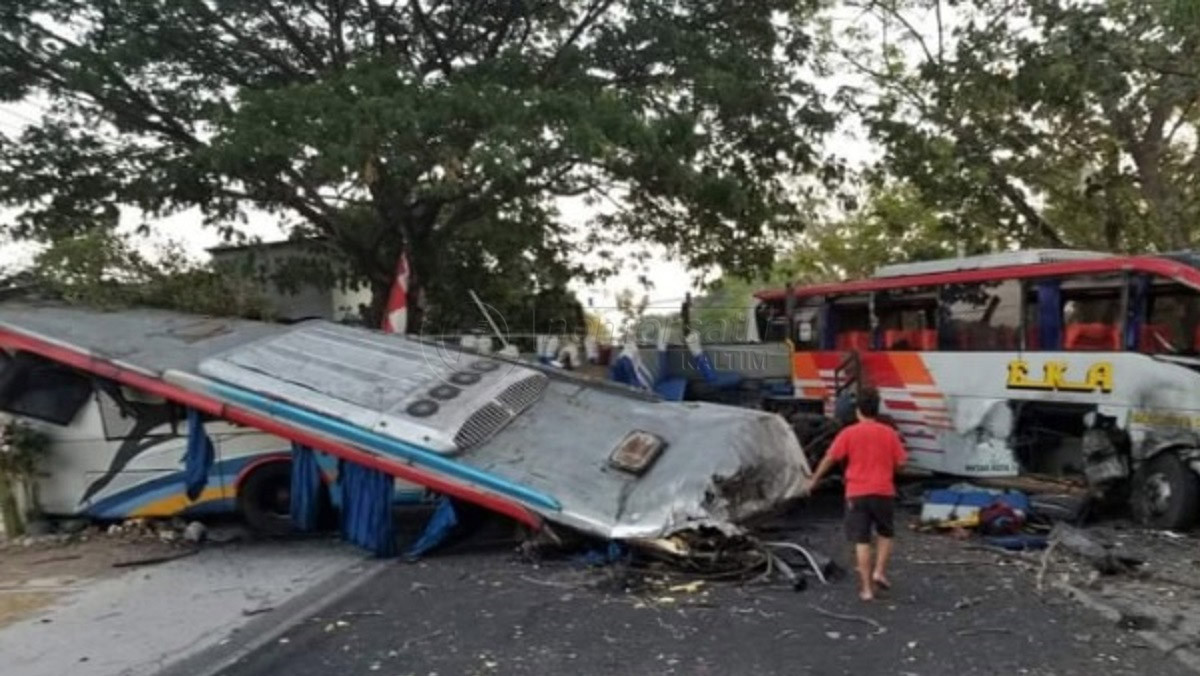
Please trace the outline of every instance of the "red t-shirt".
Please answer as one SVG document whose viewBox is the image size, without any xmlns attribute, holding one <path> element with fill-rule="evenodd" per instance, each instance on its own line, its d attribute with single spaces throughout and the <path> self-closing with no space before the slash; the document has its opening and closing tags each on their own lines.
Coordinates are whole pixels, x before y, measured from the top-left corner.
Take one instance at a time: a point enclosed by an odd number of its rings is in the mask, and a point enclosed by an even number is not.
<svg viewBox="0 0 1200 676">
<path fill-rule="evenodd" d="M 894 496 L 896 492 L 894 478 L 896 469 L 907 460 L 907 455 L 897 433 L 893 428 L 873 420 L 864 420 L 842 430 L 835 439 L 828 452 L 834 461 L 849 460 L 845 473 L 846 498 L 851 498 L 871 495 Z"/>
</svg>

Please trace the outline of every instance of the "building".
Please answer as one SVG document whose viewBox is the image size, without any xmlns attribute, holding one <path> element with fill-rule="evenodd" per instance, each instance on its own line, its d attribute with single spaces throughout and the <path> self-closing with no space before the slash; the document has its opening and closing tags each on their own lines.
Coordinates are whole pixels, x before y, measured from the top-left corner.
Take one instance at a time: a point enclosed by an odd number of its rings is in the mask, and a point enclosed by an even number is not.
<svg viewBox="0 0 1200 676">
<path fill-rule="evenodd" d="M 213 247 L 209 251 L 215 267 L 246 275 L 257 281 L 276 318 L 281 321 L 294 321 L 317 318 L 342 322 L 357 322 L 361 320 L 360 307 L 370 304 L 371 292 L 368 286 L 349 287 L 337 282 L 330 260 L 337 260 L 331 247 L 323 238 Z"/>
</svg>

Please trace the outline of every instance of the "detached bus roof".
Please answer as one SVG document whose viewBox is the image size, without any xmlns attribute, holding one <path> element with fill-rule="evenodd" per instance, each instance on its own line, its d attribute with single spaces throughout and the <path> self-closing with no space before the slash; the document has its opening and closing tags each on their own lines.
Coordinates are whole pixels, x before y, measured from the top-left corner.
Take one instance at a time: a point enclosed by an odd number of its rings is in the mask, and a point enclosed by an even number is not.
<svg viewBox="0 0 1200 676">
<path fill-rule="evenodd" d="M 1125 270 L 1142 272 L 1170 278 L 1200 290 L 1200 255 L 1194 252 L 1158 255 L 1122 256 L 1094 252 L 1059 250 L 1033 250 L 981 256 L 946 259 L 881 267 L 874 277 L 851 281 L 795 286 L 791 293 L 798 298 L 827 295 L 841 295 L 871 292 L 904 287 L 927 286 L 1049 277 L 1078 274 L 1103 273 Z M 756 293 L 754 297 L 764 301 L 780 300 L 787 297 L 787 289 L 766 289 Z"/>
</svg>

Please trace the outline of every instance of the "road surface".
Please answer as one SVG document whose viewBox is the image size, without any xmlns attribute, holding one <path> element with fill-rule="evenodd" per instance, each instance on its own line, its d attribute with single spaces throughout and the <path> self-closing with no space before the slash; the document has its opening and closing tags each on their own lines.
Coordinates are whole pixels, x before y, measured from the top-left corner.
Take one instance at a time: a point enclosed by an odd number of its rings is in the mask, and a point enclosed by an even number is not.
<svg viewBox="0 0 1200 676">
<path fill-rule="evenodd" d="M 858 601 L 850 578 L 797 592 L 780 585 L 701 584 L 697 590 L 676 587 L 687 578 L 654 576 L 647 585 L 619 574 L 620 567 L 588 570 L 568 560 L 531 565 L 508 550 L 439 556 L 417 564 L 391 564 L 336 603 L 307 618 L 224 671 L 223 676 L 362 674 L 441 676 L 456 674 L 911 674 L 920 676 L 982 674 L 1191 674 L 1129 631 L 1053 591 L 1036 592 L 1033 573 L 1000 557 L 971 550 L 950 539 L 902 532 L 893 593 L 870 606 Z M 827 510 L 804 517 L 796 536 L 834 553 L 840 549 L 837 515 Z"/>
</svg>

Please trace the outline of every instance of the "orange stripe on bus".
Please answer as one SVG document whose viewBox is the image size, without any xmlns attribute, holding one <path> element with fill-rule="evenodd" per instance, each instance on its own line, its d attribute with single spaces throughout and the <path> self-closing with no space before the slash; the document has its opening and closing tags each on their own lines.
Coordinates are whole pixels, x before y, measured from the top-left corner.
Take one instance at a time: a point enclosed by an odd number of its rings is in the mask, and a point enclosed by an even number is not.
<svg viewBox="0 0 1200 676">
<path fill-rule="evenodd" d="M 810 353 L 795 353 L 793 356 L 793 378 L 800 379 L 811 379 L 816 380 L 820 379 L 819 369 L 815 357 Z"/>
<path fill-rule="evenodd" d="M 906 385 L 935 385 L 934 381 L 919 354 L 909 353 L 890 353 L 889 358 L 895 370 Z"/>
</svg>

